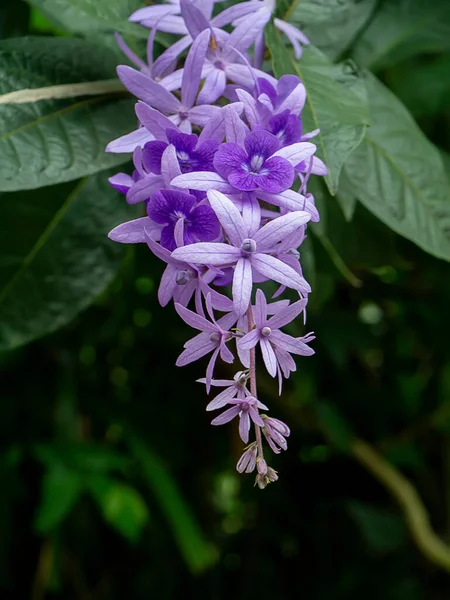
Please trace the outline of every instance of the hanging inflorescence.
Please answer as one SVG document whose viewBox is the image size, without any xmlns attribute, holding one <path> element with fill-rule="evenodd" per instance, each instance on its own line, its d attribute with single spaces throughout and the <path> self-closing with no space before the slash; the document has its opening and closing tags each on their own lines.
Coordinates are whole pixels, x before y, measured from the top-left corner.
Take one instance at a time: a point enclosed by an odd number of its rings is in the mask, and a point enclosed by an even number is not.
<svg viewBox="0 0 450 600">
<path fill-rule="evenodd" d="M 298 249 L 305 238 L 307 222 L 320 220 L 312 195 L 306 191 L 310 174 L 326 175 L 326 166 L 315 156 L 316 146 L 309 141 L 319 132 L 303 133 L 301 115 L 306 99 L 305 87 L 297 76 L 285 75 L 278 80 L 261 70 L 264 53 L 264 28 L 271 19 L 273 8 L 268 2 L 253 1 L 237 4 L 212 17 L 213 1 L 183 0 L 141 9 L 129 18 L 150 29 L 147 64 L 134 54 L 118 35 L 119 46 L 140 71 L 127 66 L 118 66 L 119 79 L 139 101 L 136 105 L 139 129 L 110 143 L 107 152 L 132 152 L 135 169 L 131 177 L 121 172 L 110 179 L 111 184 L 125 195 L 128 203 L 145 202 L 147 216 L 118 225 L 108 236 L 115 241 L 125 243 L 145 243 L 166 265 L 157 294 L 163 307 L 172 300 L 180 317 L 199 333 L 186 342 L 176 364 L 181 367 L 210 354 L 205 378 L 199 380 L 210 394 L 212 388 L 223 388 L 206 407 L 208 411 L 222 410 L 211 423 L 218 426 L 238 419 L 240 437 L 247 446 L 236 467 L 240 473 L 257 471 L 256 482 L 262 488 L 279 477 L 267 464 L 263 452 L 263 439 L 275 454 L 287 449 L 288 425 L 261 412 L 268 409 L 257 396 L 255 349 L 259 346 L 265 367 L 272 377 L 278 377 L 280 395 L 283 381 L 297 368 L 291 355 L 309 356 L 314 353 L 308 344 L 314 337 L 310 334 L 298 339 L 281 331 L 290 322 L 305 312 L 310 286 L 303 277 Z M 153 62 L 153 45 L 156 30 L 184 35 Z M 288 36 L 299 59 L 306 37 L 293 26 L 274 18 L 274 26 Z M 236 354 L 242 366 L 231 380 L 213 379 L 216 360 L 233 363 Z M 257 284 L 275 281 L 279 286 L 270 303 Z M 287 287 L 299 293 L 297 302 L 278 298 Z M 182 69 L 175 70 L 180 54 L 189 49 Z M 232 287 L 232 300 L 222 292 L 229 283 Z M 221 28 L 232 24 L 231 34 Z M 252 427 L 255 441 L 249 442 Z"/>
</svg>

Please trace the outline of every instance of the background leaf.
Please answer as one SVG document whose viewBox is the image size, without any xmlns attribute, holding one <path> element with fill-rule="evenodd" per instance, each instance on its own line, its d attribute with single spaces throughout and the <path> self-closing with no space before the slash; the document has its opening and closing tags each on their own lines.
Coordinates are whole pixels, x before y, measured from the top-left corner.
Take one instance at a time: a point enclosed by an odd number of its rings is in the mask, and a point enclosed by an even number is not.
<svg viewBox="0 0 450 600">
<path fill-rule="evenodd" d="M 426 60 L 417 61 L 413 59 L 404 62 L 390 69 L 387 79 L 390 88 L 408 108 L 416 118 L 426 118 L 446 110 L 450 103 L 450 53 L 431 57 Z"/>
<path fill-rule="evenodd" d="M 419 0 L 384 0 L 370 24 L 359 39 L 353 50 L 353 56 L 360 65 L 373 70 L 388 66 L 412 56 L 425 52 L 440 52 L 450 49 L 450 3 L 442 0 L 430 0 L 426 2 Z"/>
<path fill-rule="evenodd" d="M 376 0 L 300 0 L 292 13 L 288 12 L 290 21 L 305 33 L 315 46 L 325 53 L 328 57 L 335 59 L 345 50 L 349 47 L 354 39 L 370 18 L 376 5 Z"/>
<path fill-rule="evenodd" d="M 67 187 L 53 188 L 49 203 L 48 189 L 32 194 L 5 194 L 0 196 L 2 216 L 0 242 L 0 349 L 6 349 L 23 344 L 65 325 L 100 294 L 112 279 L 123 255 L 121 246 L 112 242 L 105 236 L 111 228 L 124 219 L 126 210 L 124 202 L 107 182 L 107 174 L 103 173 L 80 181 L 68 194 Z M 25 233 L 19 241 L 14 233 L 18 228 Z"/>
<path fill-rule="evenodd" d="M 325 161 L 329 172 L 325 179 L 331 194 L 336 194 L 341 169 L 349 154 L 360 144 L 369 121 L 368 109 L 358 71 L 348 64 L 334 65 L 317 49 L 310 46 L 305 49 L 301 61 L 293 61 L 291 52 L 285 48 L 280 36 L 274 28 L 269 28 L 267 40 L 272 56 L 274 72 L 277 77 L 290 73 L 296 73 L 305 85 L 307 92 L 307 103 L 302 114 L 304 132 L 320 128 L 320 134 L 312 140 L 317 146 L 318 150 L 317 154 Z"/>
<path fill-rule="evenodd" d="M 134 488 L 124 483 L 110 478 L 99 476 L 92 476 L 89 480 L 89 488 L 93 496 L 97 502 L 104 518 L 115 529 L 131 542 L 137 542 L 144 526 L 148 522 L 149 516 L 148 510 L 145 502 L 141 494 Z"/>
<path fill-rule="evenodd" d="M 129 435 L 129 442 L 130 448 L 135 457 L 140 463 L 144 479 L 158 500 L 161 510 L 165 515 L 182 554 L 191 571 L 196 572 L 204 571 L 216 561 L 216 554 L 214 550 L 205 540 L 188 505 L 180 494 L 173 479 L 159 458 L 153 454 L 146 444 L 134 435 Z"/>
<path fill-rule="evenodd" d="M 9 191 L 34 188 L 70 180 L 93 173 L 128 160 L 122 155 L 112 155 L 104 152 L 107 142 L 135 128 L 135 120 L 132 100 L 117 96 L 103 96 L 0 106 L 0 191 Z M 102 47 L 77 39 L 47 38 L 23 38 L 19 40 L 7 40 L 0 43 L 0 93 L 3 94 L 20 89 L 107 79 L 115 76 L 116 55 Z"/>
<path fill-rule="evenodd" d="M 134 23 L 129 23 L 128 19 L 132 12 L 143 6 L 142 0 L 27 0 L 31 5 L 37 8 L 48 18 L 61 27 L 69 31 L 83 34 L 89 32 L 104 32 L 128 34 L 144 38 L 148 37 L 148 30 Z"/>
<path fill-rule="evenodd" d="M 374 76 L 367 74 L 367 85 L 371 106 L 373 124 L 360 147 L 349 157 L 345 169 L 357 197 L 369 210 L 395 231 L 413 241 L 423 249 L 440 258 L 450 260 L 450 189 L 438 150 L 429 142 L 400 101 Z"/>
<path fill-rule="evenodd" d="M 406 538 L 406 530 L 404 522 L 400 516 L 362 502 L 353 501 L 349 503 L 348 507 L 351 515 L 355 521 L 365 542 L 377 552 L 389 552 L 396 549 L 404 543 Z"/>
<path fill-rule="evenodd" d="M 4 2 L 0 8 L 0 39 L 26 34 L 30 9 L 25 3 L 19 0 L 11 2 Z"/>
<path fill-rule="evenodd" d="M 63 464 L 55 462 L 48 470 L 44 476 L 42 498 L 36 517 L 35 526 L 36 530 L 40 533 L 48 533 L 60 524 L 69 513 L 82 492 L 83 488 L 83 480 L 77 472 L 67 469 Z"/>
</svg>

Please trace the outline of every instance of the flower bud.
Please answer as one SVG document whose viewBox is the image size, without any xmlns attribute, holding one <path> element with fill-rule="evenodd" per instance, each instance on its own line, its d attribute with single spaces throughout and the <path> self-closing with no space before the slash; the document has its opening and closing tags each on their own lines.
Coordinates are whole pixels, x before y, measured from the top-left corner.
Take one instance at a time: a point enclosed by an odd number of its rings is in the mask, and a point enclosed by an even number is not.
<svg viewBox="0 0 450 600">
<path fill-rule="evenodd" d="M 258 473 L 255 480 L 255 484 L 261 489 L 265 489 L 269 483 L 274 482 L 278 480 L 278 476 L 276 471 L 270 467 L 267 467 L 267 473 L 263 474 Z"/>
<path fill-rule="evenodd" d="M 242 472 L 251 473 L 255 469 L 256 463 L 257 449 L 257 445 L 255 441 L 249 445 L 242 455 L 237 464 L 236 468 L 239 473 L 244 473 Z"/>
</svg>

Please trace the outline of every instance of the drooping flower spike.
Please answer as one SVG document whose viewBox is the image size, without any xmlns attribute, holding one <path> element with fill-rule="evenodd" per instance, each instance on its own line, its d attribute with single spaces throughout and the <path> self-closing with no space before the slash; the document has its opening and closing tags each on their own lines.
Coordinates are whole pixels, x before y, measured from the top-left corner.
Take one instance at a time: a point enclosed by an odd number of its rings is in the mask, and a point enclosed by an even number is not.
<svg viewBox="0 0 450 600">
<path fill-rule="evenodd" d="M 142 205 L 145 216 L 117 225 L 108 236 L 118 243 L 145 243 L 164 265 L 157 296 L 162 307 L 173 301 L 176 312 L 197 333 L 187 341 L 176 363 L 180 367 L 199 360 L 205 361 L 206 375 L 200 379 L 209 394 L 213 387 L 224 388 L 207 403 L 206 411 L 223 410 L 211 423 L 216 426 L 238 421 L 239 434 L 246 447 L 236 466 L 238 473 L 256 472 L 255 484 L 262 489 L 279 478 L 276 471 L 266 463 L 263 441 L 275 455 L 286 449 L 290 428 L 280 420 L 260 412 L 269 410 L 258 395 L 256 366 L 260 357 L 267 373 L 278 378 L 280 395 L 283 382 L 297 368 L 293 356 L 311 356 L 313 335 L 291 335 L 281 330 L 302 315 L 304 321 L 310 288 L 302 273 L 299 248 L 306 237 L 308 223 L 320 219 L 312 194 L 307 191 L 310 176 L 327 174 L 326 165 L 316 156 L 316 146 L 310 141 L 319 131 L 304 132 L 301 114 L 306 102 L 306 88 L 298 77 L 289 74 L 278 79 L 261 69 L 264 52 L 264 28 L 272 19 L 275 7 L 273 0 L 242 2 L 218 12 L 214 0 L 171 0 L 166 4 L 143 7 L 131 15 L 130 20 L 150 29 L 146 61 L 139 57 L 117 36 L 120 48 L 137 69 L 120 64 L 118 74 L 125 87 L 136 97 L 137 130 L 109 143 L 107 152 L 132 153 L 134 168 L 132 174 L 118 173 L 108 180 L 132 204 Z M 291 24 L 273 18 L 275 27 L 287 35 L 298 59 L 309 40 Z M 152 51 L 157 30 L 181 36 L 155 60 Z M 279 284 L 270 302 L 263 289 L 268 282 Z M 295 299 L 276 299 L 289 288 Z M 187 50 L 183 65 L 179 58 Z"/>
</svg>

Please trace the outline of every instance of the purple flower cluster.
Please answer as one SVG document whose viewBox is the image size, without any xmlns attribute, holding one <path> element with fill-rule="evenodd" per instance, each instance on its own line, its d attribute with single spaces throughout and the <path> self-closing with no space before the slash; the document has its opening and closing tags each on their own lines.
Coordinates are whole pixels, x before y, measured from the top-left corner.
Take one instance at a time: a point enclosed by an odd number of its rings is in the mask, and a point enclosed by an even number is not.
<svg viewBox="0 0 450 600">
<path fill-rule="evenodd" d="M 305 311 L 310 287 L 303 276 L 298 249 L 304 239 L 308 222 L 320 220 L 312 195 L 306 191 L 310 174 L 325 175 L 327 167 L 315 156 L 316 146 L 309 141 L 319 132 L 303 133 L 301 113 L 307 96 L 301 79 L 290 74 L 277 79 L 261 70 L 264 51 L 264 28 L 271 18 L 275 6 L 268 0 L 241 2 L 213 16 L 214 0 L 172 0 L 168 3 L 140 9 L 129 18 L 150 29 L 146 63 L 138 57 L 117 37 L 120 47 L 139 70 L 119 65 L 118 74 L 126 88 L 140 100 L 136 105 L 139 129 L 108 144 L 107 152 L 133 152 L 133 174 L 117 173 L 109 182 L 126 196 L 127 203 L 145 205 L 146 216 L 118 225 L 108 236 L 121 243 L 143 243 L 166 264 L 157 295 L 163 307 L 172 299 L 179 316 L 198 333 L 186 342 L 177 362 L 179 367 L 209 356 L 204 383 L 209 394 L 211 387 L 225 388 L 207 405 L 207 411 L 224 409 L 211 423 L 218 426 L 239 418 L 239 437 L 248 445 L 252 428 L 255 436 L 237 463 L 238 472 L 256 472 L 256 484 L 262 488 L 279 477 L 264 459 L 263 439 L 275 454 L 287 449 L 288 425 L 261 412 L 268 409 L 258 398 L 256 379 L 256 350 L 258 346 L 268 375 L 278 378 L 280 395 L 283 381 L 297 368 L 292 355 L 310 356 L 312 334 L 298 338 L 281 330 Z M 153 44 L 156 30 L 184 36 L 153 61 Z M 310 43 L 294 26 L 274 18 L 274 25 L 286 34 L 299 58 L 302 44 Z M 233 379 L 214 379 L 217 359 L 231 365 L 237 356 L 242 366 Z M 270 303 L 260 285 L 272 281 L 279 285 Z M 287 287 L 295 291 L 298 301 L 275 300 Z M 177 69 L 180 54 L 188 49 L 183 68 Z M 231 284 L 231 298 L 222 292 Z"/>
</svg>

